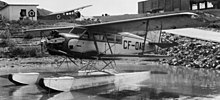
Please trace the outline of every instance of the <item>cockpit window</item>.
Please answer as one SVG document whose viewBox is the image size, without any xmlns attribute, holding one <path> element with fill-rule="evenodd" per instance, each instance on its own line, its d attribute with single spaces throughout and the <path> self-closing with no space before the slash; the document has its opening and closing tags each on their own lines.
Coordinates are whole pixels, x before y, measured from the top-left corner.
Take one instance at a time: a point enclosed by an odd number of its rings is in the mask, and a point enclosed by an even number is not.
<svg viewBox="0 0 220 100">
<path fill-rule="evenodd" d="M 106 37 L 105 34 L 94 34 L 95 37 L 97 41 L 101 41 L 106 42 L 108 39 L 108 42 L 113 43 L 122 43 L 122 36 L 117 34 L 106 34 Z M 107 38 L 107 39 L 106 40 L 106 38 Z"/>
<path fill-rule="evenodd" d="M 81 36 L 82 34 L 81 39 L 89 39 L 90 37 L 88 33 L 89 32 L 85 32 L 87 33 L 81 34 Z"/>
<path fill-rule="evenodd" d="M 69 32 L 77 35 L 79 35 L 83 34 L 86 30 L 85 28 L 80 27 L 76 27 L 74 28 Z"/>
<path fill-rule="evenodd" d="M 118 43 L 122 43 L 122 36 L 120 35 L 116 35 L 116 42 Z"/>
<path fill-rule="evenodd" d="M 80 39 L 87 40 L 93 40 L 93 34 L 94 36 L 96 40 L 96 41 L 101 42 L 105 42 L 107 41 L 106 38 L 107 36 L 108 41 L 108 42 L 113 43 L 122 43 L 122 36 L 119 34 L 114 34 L 108 33 L 107 32 L 106 37 L 104 33 L 90 33 L 86 32 L 86 29 L 79 27 L 75 27 L 74 29 L 69 32 L 80 36 Z"/>
</svg>

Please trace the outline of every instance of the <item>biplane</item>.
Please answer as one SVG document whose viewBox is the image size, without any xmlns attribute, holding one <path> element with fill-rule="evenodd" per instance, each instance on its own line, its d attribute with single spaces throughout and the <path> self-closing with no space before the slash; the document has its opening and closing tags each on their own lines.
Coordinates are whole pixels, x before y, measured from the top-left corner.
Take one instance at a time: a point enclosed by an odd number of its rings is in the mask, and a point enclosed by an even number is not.
<svg viewBox="0 0 220 100">
<path fill-rule="evenodd" d="M 70 10 L 58 12 L 55 12 L 45 16 L 40 16 L 39 19 L 46 20 L 59 20 L 66 19 L 64 20 L 71 19 L 76 19 L 81 17 L 81 14 L 79 10 L 80 10 L 93 6 L 91 5 L 88 5 L 84 6 Z"/>
<path fill-rule="evenodd" d="M 178 45 L 174 43 L 165 44 L 158 42 L 152 42 L 147 36 L 149 30 L 154 30 L 161 29 L 162 27 L 161 23 L 163 23 L 163 28 L 168 29 L 172 28 L 191 27 L 200 26 L 204 24 L 200 18 L 198 21 L 199 16 L 197 14 L 188 12 L 179 13 L 169 14 L 154 16 L 139 18 L 124 20 L 110 22 L 100 23 L 85 25 L 81 25 L 73 27 L 58 28 L 42 29 L 29 30 L 26 32 L 36 32 L 51 31 L 46 40 L 46 46 L 47 50 L 51 55 L 55 55 L 64 56 L 64 59 L 68 59 L 74 64 L 78 67 L 79 76 L 67 76 L 63 77 L 43 78 L 40 79 L 38 84 L 45 89 L 52 91 L 52 90 L 59 91 L 66 91 L 86 88 L 105 85 L 113 83 L 117 80 L 121 80 L 114 77 L 116 76 L 120 76 L 118 77 L 123 78 L 127 76 L 134 75 L 133 73 L 121 74 L 114 70 L 116 65 L 115 60 L 123 57 L 154 58 L 165 58 L 168 56 L 158 55 L 150 53 L 155 51 L 157 46 L 165 47 L 164 45 L 168 47 Z M 35 74 L 28 73 L 23 74 L 19 73 L 21 74 L 11 75 L 10 81 L 11 80 L 18 82 L 13 76 L 19 78 L 19 81 L 23 81 L 25 76 L 26 77 L 28 76 L 33 78 Z M 86 64 L 80 65 L 74 59 L 88 60 Z M 143 37 L 134 34 L 132 33 L 137 31 L 141 31 L 145 33 Z M 63 29 L 70 29 L 70 32 L 66 33 L 58 32 Z M 96 62 L 103 62 L 103 66 L 96 67 Z M 146 72 L 139 72 L 138 76 L 139 75 L 146 75 Z M 37 73 L 36 76 L 40 76 Z"/>
</svg>

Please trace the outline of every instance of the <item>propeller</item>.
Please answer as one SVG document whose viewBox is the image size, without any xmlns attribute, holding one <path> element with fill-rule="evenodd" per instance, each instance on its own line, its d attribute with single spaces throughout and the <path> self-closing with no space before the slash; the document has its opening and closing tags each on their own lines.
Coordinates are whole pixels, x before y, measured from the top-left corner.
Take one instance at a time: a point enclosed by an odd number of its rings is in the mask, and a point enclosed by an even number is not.
<svg viewBox="0 0 220 100">
<path fill-rule="evenodd" d="M 46 46 L 49 53 L 53 55 L 63 55 L 68 56 L 67 53 L 67 52 L 71 51 L 69 49 L 73 48 L 77 45 L 78 41 L 78 39 L 80 36 L 74 34 L 66 33 L 59 33 L 59 32 L 55 30 L 56 31 L 51 31 L 50 35 L 47 37 Z M 71 46 L 69 46 L 69 44 L 71 41 Z"/>
<path fill-rule="evenodd" d="M 80 18 L 81 17 L 81 13 L 78 11 L 76 11 L 75 14 L 75 18 Z"/>
</svg>

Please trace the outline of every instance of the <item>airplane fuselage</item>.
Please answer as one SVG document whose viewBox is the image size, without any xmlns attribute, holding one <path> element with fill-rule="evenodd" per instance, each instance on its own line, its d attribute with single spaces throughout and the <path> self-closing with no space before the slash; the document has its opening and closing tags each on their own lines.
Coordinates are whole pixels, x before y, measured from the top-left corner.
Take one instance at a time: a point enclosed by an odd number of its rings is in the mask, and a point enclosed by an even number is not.
<svg viewBox="0 0 220 100">
<path fill-rule="evenodd" d="M 144 43 L 144 38 L 142 37 L 137 36 L 130 33 L 125 32 L 121 33 L 120 34 L 120 35 L 113 34 L 112 37 L 108 37 L 108 43 L 105 38 L 100 35 L 98 36 L 100 37 L 96 37 L 97 46 L 99 51 L 99 53 L 104 54 L 111 54 L 110 48 L 112 49 L 112 53 L 115 54 L 137 54 L 142 52 Z M 70 39 L 68 43 L 68 49 L 71 49 L 69 50 L 75 52 L 79 52 L 83 53 L 97 51 L 96 48 L 96 46 L 94 44 L 94 40 L 79 39 L 77 42 L 77 40 L 73 38 L 74 39 Z M 149 40 L 147 40 L 145 47 L 145 52 L 150 52 L 156 49 L 152 46 L 148 45 Z"/>
<path fill-rule="evenodd" d="M 57 39 L 55 38 L 59 43 L 54 44 L 54 39 L 49 41 L 53 44 L 53 48 L 66 52 L 74 56 L 78 55 L 79 56 L 88 56 L 107 55 L 112 55 L 110 54 L 119 55 L 124 55 L 139 54 L 143 52 L 143 47 L 146 47 L 145 48 L 143 53 L 155 51 L 155 45 L 149 45 L 150 40 L 147 39 L 145 45 L 145 46 L 143 46 L 144 44 L 144 38 L 127 32 L 121 32 L 123 33 L 115 34 L 95 34 L 94 37 L 90 35 L 90 36 L 87 34 L 85 34 L 79 38 L 79 36 L 71 34 L 61 33 L 59 34 L 65 38 L 65 39 L 62 40 L 61 38 L 60 43 L 58 37 Z M 70 35 L 72 36 L 67 36 Z"/>
</svg>

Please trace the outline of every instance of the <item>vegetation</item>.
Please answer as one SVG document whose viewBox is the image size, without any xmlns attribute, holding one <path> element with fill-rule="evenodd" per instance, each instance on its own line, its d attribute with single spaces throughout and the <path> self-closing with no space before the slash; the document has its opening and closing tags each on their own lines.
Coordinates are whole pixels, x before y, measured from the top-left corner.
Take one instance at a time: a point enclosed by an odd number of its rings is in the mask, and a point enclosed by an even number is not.
<svg viewBox="0 0 220 100">
<path fill-rule="evenodd" d="M 22 34 L 22 30 L 27 29 L 31 29 L 38 28 L 42 26 L 49 25 L 53 26 L 55 23 L 64 22 L 69 23 L 73 23 L 85 25 L 86 24 L 97 23 L 97 21 L 91 20 L 77 21 L 74 19 L 69 20 L 49 21 L 39 20 L 41 21 L 33 21 L 29 19 L 20 20 L 16 21 L 15 20 L 11 21 L 5 20 L 5 19 L 0 22 L 0 57 L 37 57 L 42 56 L 40 46 L 28 46 L 27 44 L 31 43 L 33 38 L 35 38 L 34 35 L 30 34 Z M 15 38 L 13 37 L 18 37 L 22 39 Z M 21 38 L 22 36 L 23 38 L 23 39 Z M 19 45 L 20 44 L 22 45 Z"/>
<path fill-rule="evenodd" d="M 34 38 L 34 36 L 30 34 L 26 34 L 24 37 L 25 40 L 29 40 Z"/>
<path fill-rule="evenodd" d="M 12 57 L 37 57 L 41 56 L 41 52 L 40 47 L 28 46 L 24 47 L 26 46 L 22 47 L 17 46 L 13 47 L 10 47 L 9 49 L 9 53 L 5 56 Z"/>
<path fill-rule="evenodd" d="M 21 46 L 19 45 L 9 37 L 4 39 L 3 37 L 0 43 L 0 49 L 1 47 L 0 52 L 1 53 L 0 57 L 37 57 L 42 56 L 41 50 L 40 46 Z"/>
<path fill-rule="evenodd" d="M 208 26 L 206 27 L 210 28 L 214 28 L 219 29 L 220 27 L 220 23 L 212 23 Z"/>
<path fill-rule="evenodd" d="M 16 39 L 11 37 L 11 35 L 18 34 L 24 26 L 25 27 L 34 27 L 42 23 L 34 21 L 28 20 L 16 21 L 12 21 L 2 20 L 4 21 L 0 22 L 0 57 L 36 57 L 41 56 L 41 53 L 40 46 L 24 46 L 18 45 L 18 44 Z M 29 35 L 25 35 L 24 38 L 26 40 L 30 40 L 34 38 L 30 33 Z M 20 40 L 19 42 L 21 42 Z"/>
</svg>

